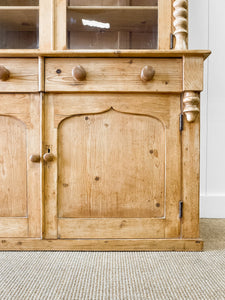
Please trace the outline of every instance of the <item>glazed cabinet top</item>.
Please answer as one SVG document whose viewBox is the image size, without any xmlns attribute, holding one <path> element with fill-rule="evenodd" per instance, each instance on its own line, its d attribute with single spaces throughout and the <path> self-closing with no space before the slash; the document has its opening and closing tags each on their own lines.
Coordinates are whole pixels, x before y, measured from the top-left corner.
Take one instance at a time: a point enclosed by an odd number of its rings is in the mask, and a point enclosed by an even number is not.
<svg viewBox="0 0 225 300">
<path fill-rule="evenodd" d="M 114 50 L 132 50 L 137 51 L 144 50 L 168 50 L 173 48 L 183 50 L 187 49 L 188 7 L 188 0 L 0 0 L 0 49 L 38 49 L 43 51 L 62 50 L 77 50 L 84 49 L 92 51 L 109 49 Z"/>
</svg>

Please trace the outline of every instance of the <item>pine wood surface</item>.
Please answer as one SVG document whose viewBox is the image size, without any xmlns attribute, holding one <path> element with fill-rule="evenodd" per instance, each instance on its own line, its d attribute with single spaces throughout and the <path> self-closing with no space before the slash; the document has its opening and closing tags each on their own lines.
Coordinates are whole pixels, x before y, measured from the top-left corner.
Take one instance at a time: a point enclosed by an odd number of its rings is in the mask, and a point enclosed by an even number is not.
<svg viewBox="0 0 225 300">
<path fill-rule="evenodd" d="M 203 242 L 198 239 L 199 231 L 199 93 L 202 89 L 203 75 L 203 62 L 211 51 L 187 50 L 187 1 L 157 0 L 130 1 L 124 0 L 103 0 L 89 1 L 71 0 L 67 5 L 67 0 L 39 0 L 39 8 L 34 0 L 30 7 L 27 1 L 5 1 L 0 6 L 0 21 L 5 31 L 1 34 L 5 42 L 2 47 L 20 48 L 24 45 L 37 47 L 36 31 L 39 13 L 39 50 L 0 49 L 0 65 L 9 71 L 9 78 L 1 76 L 0 89 L 4 94 L 0 95 L 0 134 L 1 138 L 0 173 L 1 186 L 0 227 L 0 250 L 117 250 L 124 251 L 163 250 L 198 251 L 202 249 Z M 97 14 L 99 21 L 110 22 L 112 29 L 95 45 L 95 28 L 88 31 L 81 25 L 81 18 L 93 19 Z M 179 132 L 179 116 L 183 109 L 185 116 L 183 133 Z M 170 50 L 170 35 L 173 31 L 176 37 L 176 50 Z M 183 218 L 179 220 L 179 203 L 182 199 L 184 207 Z M 151 78 L 142 75 L 144 68 L 153 70 Z M 82 76 L 76 76 L 76 67 L 83 70 Z M 79 20 L 75 27 L 71 23 L 75 17 Z M 180 108 L 180 95 L 185 97 Z M 160 50 L 146 50 L 142 48 L 157 48 Z M 79 50 L 67 50 L 68 46 Z M 147 32 L 139 31 L 144 26 Z M 132 34 L 125 32 L 132 29 Z"/>
<path fill-rule="evenodd" d="M 107 92 L 114 91 L 127 92 L 125 91 L 152 92 L 156 91 L 169 92 L 178 92 L 182 90 L 182 60 L 178 59 L 99 59 L 81 59 L 75 58 L 71 59 L 65 58 L 46 58 L 46 74 L 45 87 L 47 92 L 54 91 L 74 91 L 78 92 L 91 91 L 103 91 Z M 150 82 L 143 82 L 141 79 L 141 70 L 146 65 L 153 66 L 155 73 L 153 80 Z M 79 82 L 74 80 L 72 76 L 72 69 L 78 65 L 80 65 L 86 70 L 86 80 Z M 61 70 L 61 72 L 57 74 L 56 70 Z"/>
<path fill-rule="evenodd" d="M 0 250 L 7 251 L 20 251 L 18 250 L 27 251 L 49 251 L 53 250 L 64 251 L 202 251 L 203 247 L 203 242 L 199 239 L 168 239 L 170 240 L 162 239 L 93 239 L 57 240 L 50 240 L 28 239 L 12 239 L 4 239 L 0 240 Z"/>
<path fill-rule="evenodd" d="M 41 225 L 40 218 L 41 218 L 40 203 L 40 164 L 31 162 L 29 158 L 31 154 L 40 154 L 40 127 L 39 94 L 0 94 L 0 119 L 1 127 L 0 131 L 1 139 L 0 173 L 1 191 L 0 222 L 2 225 L 0 231 L 0 236 L 16 236 L 16 223 L 18 227 L 17 237 L 23 235 L 26 230 L 26 237 L 41 237 L 40 229 Z M 23 216 L 24 219 L 18 218 Z"/>
<path fill-rule="evenodd" d="M 18 49 L 0 49 L 0 57 L 40 57 L 38 56 L 47 57 L 97 57 L 126 57 L 157 58 L 163 58 L 161 57 L 168 58 L 180 58 L 192 56 L 203 57 L 204 61 L 212 52 L 208 50 L 140 50 L 130 49 L 122 50 L 124 49 L 118 50 L 106 49 L 102 50 L 102 49 L 89 50 L 85 49 L 73 50 L 39 50 L 33 49 L 35 50 L 26 49 L 22 50 Z"/>
<path fill-rule="evenodd" d="M 159 220 L 165 233 L 165 237 L 179 237 L 180 223 L 178 216 L 178 203 L 180 199 L 180 142 L 178 118 L 180 109 L 179 96 L 160 95 L 162 96 L 143 94 L 140 100 L 137 94 L 126 94 L 122 95 L 111 94 L 107 95 L 101 94 L 79 94 L 75 98 L 73 94 L 49 94 L 46 98 L 45 124 L 47 124 L 45 133 L 46 145 L 50 145 L 50 150 L 56 159 L 46 164 L 46 187 L 45 191 L 46 203 L 45 211 L 46 221 L 45 227 L 46 238 L 57 238 L 57 216 L 69 216 L 77 217 L 77 208 L 81 215 L 92 217 L 96 214 L 101 217 L 113 217 L 122 215 L 127 218 L 130 210 L 132 214 L 130 216 L 146 217 L 146 213 L 140 210 L 139 215 L 135 202 L 130 200 L 132 193 L 132 176 L 136 181 L 137 174 L 133 174 L 129 167 L 125 167 L 128 159 L 125 154 L 120 157 L 117 168 L 117 156 L 122 154 L 116 147 L 112 152 L 109 145 L 117 144 L 118 137 L 112 131 L 111 136 L 113 144 L 107 138 L 103 139 L 103 130 L 108 130 L 105 126 L 101 129 L 102 120 L 109 123 L 117 128 L 121 118 L 121 114 L 113 112 L 113 119 L 108 119 L 99 115 L 94 115 L 110 111 L 110 118 L 112 114 L 112 109 L 121 113 L 130 114 L 129 120 L 134 116 L 130 124 L 131 128 L 127 131 L 132 147 L 130 150 L 125 143 L 123 152 L 131 155 L 139 155 L 139 146 L 132 154 L 133 144 L 140 133 L 134 134 L 135 140 L 128 132 L 137 126 L 137 120 L 141 120 L 144 133 L 147 129 L 144 116 L 151 116 L 160 120 L 166 128 L 166 138 L 167 144 L 165 156 L 167 158 L 166 165 L 165 191 L 159 180 L 163 180 L 162 175 L 158 180 L 147 171 L 142 187 L 149 185 L 156 191 L 155 186 L 161 185 L 161 193 L 165 193 L 167 204 L 165 212 L 166 220 Z M 151 139 L 154 143 L 155 155 L 155 170 L 163 167 L 163 150 L 157 147 L 156 136 L 163 137 L 158 128 L 154 135 L 151 128 Z M 150 212 L 152 206 L 160 204 L 158 195 L 151 194 L 149 205 Z M 138 196 L 135 200 L 140 204 L 144 197 L 140 195 L 143 188 L 136 184 Z M 90 190 L 89 202 L 79 199 L 79 195 L 86 194 Z M 81 134 L 76 126 L 82 123 L 88 135 L 86 139 L 81 126 Z M 109 193 L 110 189 L 114 193 L 119 190 L 117 201 L 120 201 L 121 205 L 114 200 L 114 194 Z M 73 139 L 70 132 L 78 132 L 75 137 L 77 144 L 73 145 Z M 89 170 L 85 172 L 85 161 L 92 163 Z M 65 128 L 62 132 L 59 124 L 65 119 Z M 152 159 L 146 154 L 142 159 L 144 163 Z M 148 216 L 157 218 L 156 208 Z M 147 180 L 147 174 L 154 179 L 152 184 Z M 75 163 L 77 172 L 69 167 Z M 123 187 L 120 180 L 128 180 Z M 87 141 L 91 142 L 91 147 L 86 148 Z M 105 157 L 105 163 L 101 163 L 101 156 Z M 105 145 L 105 154 L 100 154 Z M 145 175 L 141 169 L 140 176 Z M 113 173 L 109 178 L 107 172 Z M 84 115 L 77 119 L 76 115 Z M 113 206 L 117 203 L 121 207 Z M 108 202 L 108 207 L 103 203 Z M 89 134 L 89 126 L 92 128 Z M 116 168 L 114 174 L 112 168 Z M 137 173 L 138 168 L 134 167 Z M 90 126 L 93 122 L 94 127 Z M 129 210 L 125 208 L 130 206 Z"/>
<path fill-rule="evenodd" d="M 10 78 L 6 81 L 1 81 L 0 79 L 0 88 L 1 92 L 27 92 L 25 93 L 33 92 L 37 92 L 38 90 L 38 62 L 37 58 L 10 58 L 6 59 L 4 58 L 0 58 L 0 65 L 1 65 L 8 69 L 10 73 Z"/>
</svg>

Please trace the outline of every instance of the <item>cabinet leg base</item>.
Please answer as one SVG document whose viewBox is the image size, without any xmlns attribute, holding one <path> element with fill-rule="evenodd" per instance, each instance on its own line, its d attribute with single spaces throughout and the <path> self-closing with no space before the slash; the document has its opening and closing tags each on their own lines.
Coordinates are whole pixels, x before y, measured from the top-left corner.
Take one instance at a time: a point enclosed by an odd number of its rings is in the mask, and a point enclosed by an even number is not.
<svg viewBox="0 0 225 300">
<path fill-rule="evenodd" d="M 203 251 L 203 241 L 200 239 L 69 239 L 71 240 L 65 239 L 52 240 L 30 239 L 28 238 L 24 239 L 6 238 L 8 239 L 0 238 L 0 251 L 49 251 L 53 250 L 58 251 Z"/>
</svg>

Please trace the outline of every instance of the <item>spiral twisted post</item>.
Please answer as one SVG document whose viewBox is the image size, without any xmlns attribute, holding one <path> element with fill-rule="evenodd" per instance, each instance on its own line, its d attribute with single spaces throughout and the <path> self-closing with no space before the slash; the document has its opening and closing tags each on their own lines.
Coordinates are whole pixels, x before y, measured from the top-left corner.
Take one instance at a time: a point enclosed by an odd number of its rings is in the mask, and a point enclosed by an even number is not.
<svg viewBox="0 0 225 300">
<path fill-rule="evenodd" d="M 175 30 L 174 34 L 176 38 L 176 44 L 175 49 L 179 50 L 183 50 L 187 49 L 188 26 L 188 1 L 186 0 L 175 0 L 173 5 L 174 9 L 174 11 L 173 15 L 175 19 L 173 25 L 174 23 Z"/>
</svg>

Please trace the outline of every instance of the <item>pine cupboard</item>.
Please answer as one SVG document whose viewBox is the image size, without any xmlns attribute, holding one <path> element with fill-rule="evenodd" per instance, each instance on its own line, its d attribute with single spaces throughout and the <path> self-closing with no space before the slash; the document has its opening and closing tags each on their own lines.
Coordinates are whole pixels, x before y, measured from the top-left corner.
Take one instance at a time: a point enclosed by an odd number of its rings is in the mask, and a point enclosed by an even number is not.
<svg viewBox="0 0 225 300">
<path fill-rule="evenodd" d="M 187 51 L 188 25 L 188 0 L 94 0 L 62 0 L 4 0 L 0 4 L 0 126 L 0 250 L 59 250 L 146 251 L 153 250 L 201 251 L 204 243 L 199 237 L 199 147 L 200 93 L 203 89 L 203 63 L 211 52 L 204 50 Z"/>
</svg>

